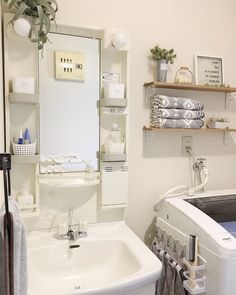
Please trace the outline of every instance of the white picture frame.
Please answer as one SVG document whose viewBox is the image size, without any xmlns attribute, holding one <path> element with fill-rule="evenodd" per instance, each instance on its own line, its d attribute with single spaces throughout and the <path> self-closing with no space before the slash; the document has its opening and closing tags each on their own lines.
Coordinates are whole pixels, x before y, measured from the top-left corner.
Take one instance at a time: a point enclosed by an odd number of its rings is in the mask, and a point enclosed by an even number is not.
<svg viewBox="0 0 236 295">
<path fill-rule="evenodd" d="M 195 54 L 194 57 L 194 80 L 196 85 L 200 85 L 219 86 L 223 84 L 224 84 L 224 73 L 223 58 L 221 57 L 205 55 Z"/>
</svg>

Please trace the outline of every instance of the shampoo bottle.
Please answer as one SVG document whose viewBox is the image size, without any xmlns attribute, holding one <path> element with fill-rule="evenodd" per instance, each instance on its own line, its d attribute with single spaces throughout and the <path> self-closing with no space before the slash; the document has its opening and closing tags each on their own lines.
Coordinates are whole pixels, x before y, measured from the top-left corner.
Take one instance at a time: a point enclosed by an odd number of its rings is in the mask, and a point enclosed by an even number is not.
<svg viewBox="0 0 236 295">
<path fill-rule="evenodd" d="M 23 144 L 23 132 L 21 127 L 19 136 L 18 140 L 18 144 Z"/>
<path fill-rule="evenodd" d="M 31 144 L 31 140 L 30 133 L 28 128 L 26 128 L 24 135 L 24 144 Z"/>
</svg>

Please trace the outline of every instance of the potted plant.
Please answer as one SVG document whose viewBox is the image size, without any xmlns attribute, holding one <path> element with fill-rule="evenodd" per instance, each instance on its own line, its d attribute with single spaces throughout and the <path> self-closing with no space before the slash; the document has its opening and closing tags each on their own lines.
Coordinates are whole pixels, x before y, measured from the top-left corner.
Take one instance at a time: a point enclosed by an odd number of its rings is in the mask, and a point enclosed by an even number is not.
<svg viewBox="0 0 236 295">
<path fill-rule="evenodd" d="M 10 22 L 14 27 L 15 31 L 21 36 L 26 36 L 33 42 L 38 44 L 38 50 L 43 49 L 44 44 L 48 41 L 47 35 L 50 31 L 51 21 L 55 21 L 55 17 L 58 7 L 56 0 L 2 0 L 8 4 L 9 11 L 15 14 Z"/>
<path fill-rule="evenodd" d="M 150 51 L 152 55 L 152 59 L 155 61 L 157 61 L 157 75 L 158 81 L 162 82 L 166 82 L 167 71 L 167 67 L 168 63 L 173 64 L 176 57 L 177 57 L 177 53 L 175 52 L 173 48 L 169 50 L 162 48 L 158 45 L 157 44 L 154 48 L 150 49 Z"/>
</svg>

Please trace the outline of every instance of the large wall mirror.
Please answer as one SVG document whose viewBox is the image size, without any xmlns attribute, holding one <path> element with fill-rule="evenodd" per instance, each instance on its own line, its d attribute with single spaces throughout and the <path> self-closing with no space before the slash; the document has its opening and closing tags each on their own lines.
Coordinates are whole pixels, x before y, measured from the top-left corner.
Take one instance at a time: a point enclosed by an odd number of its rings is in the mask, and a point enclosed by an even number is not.
<svg viewBox="0 0 236 295">
<path fill-rule="evenodd" d="M 88 163 L 93 166 L 95 170 L 99 169 L 97 154 L 99 150 L 99 116 L 97 106 L 100 94 L 100 79 L 101 75 L 100 70 L 100 38 L 84 37 L 57 32 L 48 34 L 50 42 L 47 42 L 43 51 L 43 56 L 39 56 L 39 77 L 40 109 L 40 133 L 41 173 L 81 171 L 85 170 Z"/>
</svg>

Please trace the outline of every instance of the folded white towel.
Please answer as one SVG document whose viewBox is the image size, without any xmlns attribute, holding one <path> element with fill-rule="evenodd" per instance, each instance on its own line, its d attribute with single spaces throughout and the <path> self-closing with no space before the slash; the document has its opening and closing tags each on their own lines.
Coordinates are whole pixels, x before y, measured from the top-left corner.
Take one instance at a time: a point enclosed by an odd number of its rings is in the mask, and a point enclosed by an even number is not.
<svg viewBox="0 0 236 295">
<path fill-rule="evenodd" d="M 9 197 L 9 211 L 11 212 L 13 219 L 13 239 L 14 239 L 13 243 L 14 273 L 14 295 L 27 295 L 27 256 L 26 233 L 26 229 L 23 220 L 21 219 L 18 205 L 16 201 L 13 197 Z M 3 220 L 5 212 L 5 206 L 3 205 L 0 211 L 0 229 L 2 237 L 4 238 Z"/>
</svg>

